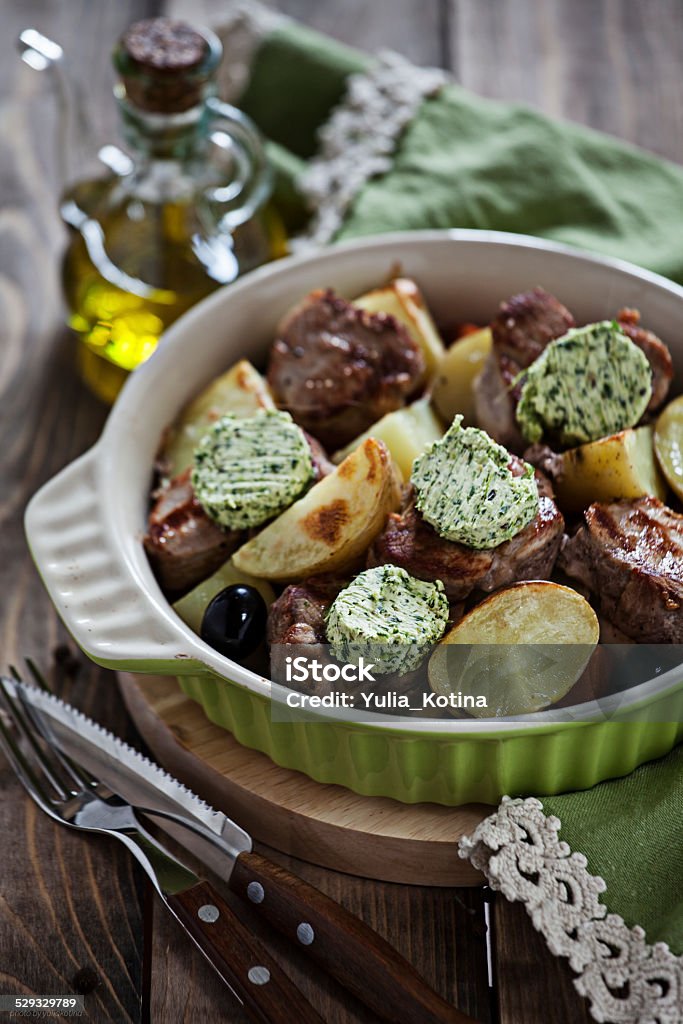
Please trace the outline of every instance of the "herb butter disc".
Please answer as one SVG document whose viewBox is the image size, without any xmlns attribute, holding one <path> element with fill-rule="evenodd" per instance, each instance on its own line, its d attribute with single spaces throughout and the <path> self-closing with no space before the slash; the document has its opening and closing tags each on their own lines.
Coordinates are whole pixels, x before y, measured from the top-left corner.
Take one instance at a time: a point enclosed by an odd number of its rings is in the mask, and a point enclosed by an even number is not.
<svg viewBox="0 0 683 1024">
<path fill-rule="evenodd" d="M 340 661 L 357 664 L 360 657 L 373 664 L 372 675 L 412 671 L 420 664 L 426 647 L 440 639 L 448 622 L 449 607 L 442 582 L 429 583 L 414 578 L 402 568 L 387 564 L 362 572 L 338 595 L 328 611 L 326 621 L 326 636 L 335 657 Z"/>
<path fill-rule="evenodd" d="M 622 331 L 615 321 L 603 321 L 568 331 L 564 336 L 552 342 L 519 378 L 524 383 L 515 416 L 524 437 L 531 442 L 539 442 L 546 433 L 564 445 L 575 446 L 615 434 L 636 424 L 647 408 L 652 392 L 652 377 L 649 363 L 645 355 Z"/>
<path fill-rule="evenodd" d="M 210 518 L 220 525 L 232 529 L 243 529 L 260 525 L 292 504 L 313 477 L 313 468 L 310 449 L 304 434 L 287 412 L 268 410 L 246 419 L 228 415 L 215 422 L 201 440 L 195 451 L 192 480 L 195 496 Z"/>
<path fill-rule="evenodd" d="M 461 427 L 462 417 L 457 415 L 444 437 L 430 446 L 414 463 L 411 479 L 416 491 L 416 508 L 441 537 L 477 549 L 493 548 L 513 537 L 532 521 L 539 511 L 539 500 L 533 467 L 524 462 L 522 476 L 514 476 L 510 468 L 511 456 L 507 450 L 495 442 L 482 429 Z"/>
</svg>

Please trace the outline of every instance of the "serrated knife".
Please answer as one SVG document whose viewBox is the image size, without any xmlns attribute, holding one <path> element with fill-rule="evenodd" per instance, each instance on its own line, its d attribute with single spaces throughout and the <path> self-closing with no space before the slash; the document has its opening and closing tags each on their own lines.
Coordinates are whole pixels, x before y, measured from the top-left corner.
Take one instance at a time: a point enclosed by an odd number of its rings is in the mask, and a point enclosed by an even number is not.
<svg viewBox="0 0 683 1024">
<path fill-rule="evenodd" d="M 216 872 L 243 901 L 375 1013 L 378 1020 L 399 1024 L 465 1024 L 472 1021 L 433 991 L 409 963 L 377 933 L 317 889 L 252 850 L 251 837 L 223 813 L 216 811 L 165 771 L 79 711 L 48 692 L 17 681 L 23 703 L 45 739 L 113 792 L 162 826 Z"/>
<path fill-rule="evenodd" d="M 30 706 L 21 682 L 0 676 L 0 749 L 34 802 L 53 820 L 72 829 L 114 838 L 123 843 L 144 870 L 164 905 L 182 926 L 244 1008 L 253 1024 L 324 1024 L 321 1017 L 240 917 L 209 882 L 203 881 L 146 829 L 137 810 L 126 800 L 114 794 L 46 738 L 37 720 L 43 715 Z M 179 828 L 182 817 L 174 815 Z"/>
</svg>

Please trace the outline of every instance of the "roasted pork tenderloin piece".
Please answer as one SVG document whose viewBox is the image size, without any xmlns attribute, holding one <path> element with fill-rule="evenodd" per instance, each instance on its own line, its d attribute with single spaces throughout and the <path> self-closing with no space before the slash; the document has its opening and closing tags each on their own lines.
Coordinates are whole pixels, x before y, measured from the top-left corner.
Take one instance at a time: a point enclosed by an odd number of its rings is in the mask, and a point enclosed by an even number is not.
<svg viewBox="0 0 683 1024">
<path fill-rule="evenodd" d="M 190 479 L 191 469 L 189 468 L 159 491 L 149 515 L 147 533 L 144 539 L 144 546 L 156 576 L 163 589 L 174 594 L 185 592 L 210 575 L 223 564 L 244 540 L 245 534 L 239 531 L 226 531 L 213 523 L 195 497 Z"/>
<path fill-rule="evenodd" d="M 191 467 L 163 485 L 155 494 L 155 500 L 149 515 L 147 533 L 144 539 L 144 545 L 156 576 L 164 590 L 176 594 L 187 591 L 217 570 L 247 538 L 247 532 L 225 530 L 211 520 L 195 497 L 191 481 Z M 321 444 L 312 436 L 305 434 L 311 453 L 314 473 L 313 482 L 317 482 L 335 469 Z"/>
<path fill-rule="evenodd" d="M 524 440 L 516 423 L 515 410 L 519 396 L 518 389 L 513 387 L 514 379 L 538 357 L 551 341 L 564 335 L 575 323 L 573 316 L 558 299 L 538 286 L 531 291 L 513 296 L 501 305 L 499 312 L 491 324 L 493 346 L 483 370 L 474 384 L 476 414 L 478 425 L 503 446 L 519 452 L 524 448 Z"/>
<path fill-rule="evenodd" d="M 541 468 L 534 466 L 534 477 L 539 496 L 554 500 L 555 496 L 551 476 Z M 518 456 L 514 454 L 510 453 L 510 459 L 508 467 L 512 475 L 519 477 L 523 476 L 525 472 L 527 462 L 533 465 L 530 460 Z"/>
<path fill-rule="evenodd" d="M 296 658 L 300 656 L 315 660 L 322 664 L 328 663 L 333 659 L 326 644 L 325 620 L 327 612 L 337 595 L 348 581 L 330 577 L 319 577 L 288 585 L 268 610 L 267 637 L 270 650 L 271 678 L 308 694 L 320 696 L 327 694 L 333 689 L 345 689 L 343 682 L 334 685 L 324 680 L 307 679 L 304 683 L 287 681 L 286 662 L 287 657 Z"/>
<path fill-rule="evenodd" d="M 652 393 L 648 407 L 648 411 L 654 411 L 662 404 L 667 395 L 674 372 L 672 358 L 667 347 L 658 336 L 640 326 L 640 313 L 637 309 L 623 308 L 617 313 L 617 321 L 622 330 L 643 352 L 649 361 L 652 372 Z"/>
<path fill-rule="evenodd" d="M 543 491 L 539 482 L 539 493 L 554 498 L 553 482 L 562 475 L 562 455 L 557 453 L 544 443 L 537 443 L 532 445 L 524 451 L 523 456 L 524 460 L 535 467 L 535 473 L 537 481 L 543 480 L 548 490 Z"/>
<path fill-rule="evenodd" d="M 306 580 L 286 587 L 282 593 L 270 607 L 268 615 L 267 637 L 269 645 L 288 644 L 310 644 L 325 643 L 325 616 L 332 603 L 347 581 L 327 577 L 320 577 Z"/>
<path fill-rule="evenodd" d="M 325 621 L 328 610 L 339 593 L 350 580 L 330 577 L 315 577 L 286 587 L 270 608 L 268 615 L 267 638 L 270 649 L 272 678 L 310 695 L 322 696 L 334 691 L 357 692 L 361 690 L 376 690 L 375 684 L 348 683 L 342 680 L 333 683 L 323 680 L 308 679 L 304 684 L 295 680 L 288 682 L 286 676 L 286 658 L 302 656 L 316 660 L 322 664 L 334 662 L 326 637 Z M 413 687 L 422 692 L 424 681 L 424 666 L 414 672 L 383 676 L 381 688 L 388 691 L 394 690 L 409 694 Z M 448 629 L 461 620 L 465 606 L 459 602 L 450 605 Z"/>
<path fill-rule="evenodd" d="M 304 435 L 309 446 L 310 450 L 314 474 L 313 479 L 315 483 L 331 473 L 336 469 L 335 465 L 331 462 L 325 450 L 322 445 L 315 437 L 304 431 Z"/>
<path fill-rule="evenodd" d="M 424 356 L 405 328 L 391 315 L 381 313 L 373 314 L 356 307 L 330 290 L 320 290 L 310 294 L 281 324 L 270 354 L 267 377 L 277 405 L 288 411 L 300 426 L 314 435 L 331 451 L 346 445 L 384 415 L 401 407 L 423 380 L 425 369 Z"/>
<path fill-rule="evenodd" d="M 441 579 L 450 602 L 462 601 L 474 591 L 491 592 L 503 586 L 525 579 L 548 579 L 552 571 L 562 542 L 564 519 L 551 498 L 540 496 L 537 516 L 512 539 L 490 549 L 478 550 L 442 538 L 422 517 L 414 505 L 414 489 L 407 487 L 402 511 L 389 516 L 384 530 L 374 542 L 368 554 L 368 567 L 388 563 L 400 566 L 419 579 L 430 581 Z"/>
<path fill-rule="evenodd" d="M 575 323 L 574 317 L 557 298 L 539 286 L 528 292 L 517 294 L 501 304 L 499 311 L 491 326 L 494 348 L 499 357 L 503 356 L 518 367 L 518 372 L 530 366 L 553 340 L 564 335 Z"/>
<path fill-rule="evenodd" d="M 627 636 L 641 643 L 683 643 L 683 517 L 673 511 L 656 498 L 646 497 L 609 503 L 595 503 L 585 512 L 584 523 L 571 538 L 565 540 L 557 563 L 567 575 L 580 581 L 594 594 L 602 615 Z"/>
</svg>

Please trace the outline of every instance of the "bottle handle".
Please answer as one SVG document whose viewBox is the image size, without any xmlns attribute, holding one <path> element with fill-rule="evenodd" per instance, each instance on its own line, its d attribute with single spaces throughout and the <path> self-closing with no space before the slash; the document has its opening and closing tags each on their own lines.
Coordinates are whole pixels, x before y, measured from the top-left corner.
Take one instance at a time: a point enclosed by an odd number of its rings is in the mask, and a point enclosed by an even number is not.
<svg viewBox="0 0 683 1024">
<path fill-rule="evenodd" d="M 240 110 L 212 96 L 206 103 L 211 116 L 210 125 L 211 130 L 220 130 L 222 125 L 234 144 L 236 168 L 236 173 L 229 185 L 216 190 L 215 195 L 229 207 L 223 218 L 229 228 L 233 229 L 251 218 L 256 211 L 271 194 L 273 182 L 272 169 L 267 159 L 261 135 L 252 120 Z"/>
</svg>

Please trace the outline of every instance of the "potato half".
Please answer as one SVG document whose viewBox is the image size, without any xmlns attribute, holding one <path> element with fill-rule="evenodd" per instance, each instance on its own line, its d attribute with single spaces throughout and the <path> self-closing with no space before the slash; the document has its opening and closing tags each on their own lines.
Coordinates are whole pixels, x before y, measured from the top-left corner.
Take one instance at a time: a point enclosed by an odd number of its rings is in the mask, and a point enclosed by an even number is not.
<svg viewBox="0 0 683 1024">
<path fill-rule="evenodd" d="M 435 693 L 450 700 L 450 695 L 485 700 L 486 706 L 462 703 L 461 708 L 477 718 L 512 716 L 539 711 L 564 697 L 582 675 L 599 640 L 599 624 L 596 614 L 586 600 L 571 588 L 547 581 L 530 581 L 519 583 L 497 592 L 469 612 L 442 640 L 431 657 L 428 670 L 430 686 Z"/>
<path fill-rule="evenodd" d="M 421 399 L 406 407 L 387 414 L 349 445 L 333 455 L 333 462 L 338 464 L 345 458 L 368 437 L 373 437 L 384 442 L 405 480 L 409 480 L 414 459 L 424 451 L 428 444 L 440 439 L 444 432 L 443 424 L 433 410 L 428 399 Z"/>
<path fill-rule="evenodd" d="M 184 471 L 193 461 L 194 450 L 209 426 L 219 418 L 229 413 L 242 417 L 252 416 L 261 409 L 274 409 L 275 405 L 265 380 L 249 361 L 241 360 L 213 382 L 191 402 L 186 406 L 181 415 L 169 432 L 162 450 L 162 458 L 169 468 L 169 475 L 174 476 Z"/>
<path fill-rule="evenodd" d="M 477 426 L 476 420 L 473 385 L 476 377 L 481 373 L 492 346 L 491 328 L 487 327 L 467 335 L 453 343 L 436 367 L 432 395 L 432 399 L 438 413 L 449 424 L 458 413 L 464 416 L 464 426 Z"/>
<path fill-rule="evenodd" d="M 654 437 L 654 445 L 659 464 L 669 484 L 679 499 L 683 500 L 683 396 L 680 396 L 668 404 L 657 420 Z"/>
<path fill-rule="evenodd" d="M 340 572 L 356 568 L 361 556 L 384 526 L 387 515 L 400 506 L 400 480 L 386 444 L 369 437 L 329 475 L 317 483 L 301 498 L 238 550 L 233 556 L 233 562 L 238 569 L 256 576 L 279 581 L 292 581 L 321 573 Z"/>
<path fill-rule="evenodd" d="M 445 352 L 445 347 L 421 293 L 415 282 L 409 279 L 397 278 L 388 285 L 365 294 L 357 299 L 353 300 L 353 304 L 372 313 L 381 312 L 391 314 L 405 327 L 412 338 L 421 347 L 425 360 L 426 376 L 431 377 Z"/>
<path fill-rule="evenodd" d="M 621 499 L 636 498 L 649 495 L 664 499 L 666 495 L 666 485 L 658 467 L 653 444 L 653 429 L 650 425 L 623 431 L 567 451 L 562 456 L 560 474 L 553 484 L 560 507 L 565 511 L 580 512 L 596 501 L 606 502 Z"/>
</svg>

